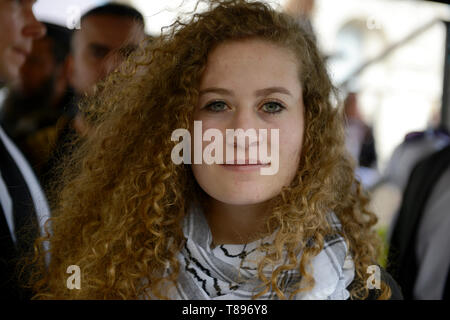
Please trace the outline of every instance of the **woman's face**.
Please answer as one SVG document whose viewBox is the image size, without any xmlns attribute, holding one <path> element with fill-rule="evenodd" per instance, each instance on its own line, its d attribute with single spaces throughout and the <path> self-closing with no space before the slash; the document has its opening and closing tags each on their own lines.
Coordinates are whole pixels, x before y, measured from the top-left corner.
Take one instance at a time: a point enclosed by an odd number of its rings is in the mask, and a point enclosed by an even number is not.
<svg viewBox="0 0 450 320">
<path fill-rule="evenodd" d="M 194 120 L 202 123 L 202 136 L 205 131 L 212 128 L 220 130 L 223 137 L 223 163 L 230 163 L 225 156 L 234 148 L 233 164 L 206 164 L 203 158 L 202 164 L 193 164 L 192 169 L 197 182 L 210 197 L 226 204 L 239 205 L 257 204 L 268 200 L 279 194 L 283 186 L 288 186 L 294 177 L 298 167 L 303 139 L 304 123 L 304 109 L 301 85 L 298 76 L 298 63 L 293 52 L 270 42 L 258 39 L 223 42 L 209 54 L 207 64 L 201 80 L 199 101 L 194 113 Z M 247 138 L 245 144 L 237 140 L 227 139 L 227 129 L 254 129 L 258 140 L 251 142 Z M 257 147 L 259 164 L 249 164 L 253 157 L 250 153 L 250 147 Z M 269 164 L 258 155 L 261 147 L 266 148 L 271 163 Z M 272 174 L 262 175 L 260 169 L 272 167 Z M 267 129 L 267 138 L 258 135 L 261 129 Z M 212 141 L 203 141 L 203 151 Z M 278 129 L 279 139 L 275 135 L 271 129 Z M 277 155 L 279 160 L 278 171 L 275 163 Z M 239 161 L 246 161 L 244 165 L 235 164 Z M 190 130 L 194 141 L 194 130 Z M 242 158 L 243 150 L 246 158 Z"/>
</svg>

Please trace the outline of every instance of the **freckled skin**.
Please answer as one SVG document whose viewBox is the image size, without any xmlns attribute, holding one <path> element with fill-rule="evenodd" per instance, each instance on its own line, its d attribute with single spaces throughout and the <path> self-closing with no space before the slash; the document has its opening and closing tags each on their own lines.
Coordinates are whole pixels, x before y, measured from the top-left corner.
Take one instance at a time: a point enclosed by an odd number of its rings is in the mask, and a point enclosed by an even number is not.
<svg viewBox="0 0 450 320">
<path fill-rule="evenodd" d="M 261 175 L 259 170 L 248 171 L 244 172 L 229 170 L 217 164 L 208 165 L 204 163 L 200 165 L 192 165 L 192 169 L 197 182 L 210 197 L 210 204 L 224 214 L 224 219 L 220 219 L 220 229 L 227 227 L 234 229 L 236 225 L 229 225 L 231 221 L 244 225 L 247 218 L 241 213 L 251 207 L 248 218 L 260 215 L 265 202 L 278 194 L 282 187 L 290 184 L 298 167 L 303 139 L 304 121 L 304 109 L 301 86 L 298 76 L 298 64 L 293 53 L 289 50 L 266 41 L 257 39 L 250 39 L 223 43 L 215 48 L 209 55 L 206 68 L 200 83 L 200 91 L 213 87 L 225 88 L 228 93 L 210 92 L 201 95 L 194 116 L 194 120 L 201 120 L 203 132 L 210 128 L 217 128 L 222 132 L 225 147 L 225 129 L 245 129 L 254 128 L 258 134 L 258 129 L 268 129 L 268 153 L 270 154 L 272 140 L 270 134 L 270 129 L 279 129 L 279 171 L 274 175 Z M 270 101 L 280 102 L 285 108 L 276 114 L 272 114 L 261 108 Z M 213 112 L 204 107 L 216 100 L 224 101 L 226 108 L 219 112 Z M 272 87 L 283 87 L 290 93 L 273 92 L 257 96 L 256 91 Z M 240 212 L 234 219 L 229 216 L 234 212 Z M 203 142 L 203 149 L 212 142 Z M 252 219 L 248 219 L 248 224 L 252 225 Z M 248 155 L 248 142 L 245 147 Z M 210 215 L 219 217 L 219 213 Z M 214 235 L 214 225 L 211 226 Z"/>
</svg>

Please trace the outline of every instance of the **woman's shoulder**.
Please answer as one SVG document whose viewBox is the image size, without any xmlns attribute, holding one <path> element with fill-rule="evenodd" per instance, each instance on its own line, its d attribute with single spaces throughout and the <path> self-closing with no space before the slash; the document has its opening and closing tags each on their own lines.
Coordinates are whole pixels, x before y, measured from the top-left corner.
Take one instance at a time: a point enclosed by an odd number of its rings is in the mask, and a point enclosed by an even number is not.
<svg viewBox="0 0 450 320">
<path fill-rule="evenodd" d="M 383 282 L 390 288 L 391 294 L 389 300 L 403 300 L 403 295 L 400 287 L 390 274 L 382 267 L 377 265 L 379 269 L 380 274 L 380 278 L 379 279 Z M 373 289 L 369 289 L 369 294 L 367 298 L 364 300 L 377 300 L 377 299 L 381 294 L 381 290 L 376 288 L 371 288 Z M 357 279 L 356 278 L 349 286 L 348 289 L 357 284 Z"/>
</svg>

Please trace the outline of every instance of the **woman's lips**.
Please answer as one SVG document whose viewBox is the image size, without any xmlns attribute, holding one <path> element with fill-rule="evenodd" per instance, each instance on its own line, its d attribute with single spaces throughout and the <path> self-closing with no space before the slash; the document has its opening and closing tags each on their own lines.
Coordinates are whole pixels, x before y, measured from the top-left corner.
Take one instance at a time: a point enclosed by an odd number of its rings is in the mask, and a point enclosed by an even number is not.
<svg viewBox="0 0 450 320">
<path fill-rule="evenodd" d="M 258 162 L 254 164 L 250 164 L 248 160 L 243 164 L 236 164 L 238 163 L 230 164 L 220 164 L 220 166 L 228 170 L 237 171 L 247 171 L 258 170 L 261 168 L 270 166 L 270 163 L 265 163 Z"/>
</svg>

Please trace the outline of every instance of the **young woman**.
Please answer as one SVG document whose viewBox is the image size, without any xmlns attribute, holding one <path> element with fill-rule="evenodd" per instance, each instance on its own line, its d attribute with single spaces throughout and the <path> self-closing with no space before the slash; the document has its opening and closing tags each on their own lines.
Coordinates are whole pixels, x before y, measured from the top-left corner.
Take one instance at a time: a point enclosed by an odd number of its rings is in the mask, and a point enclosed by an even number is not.
<svg viewBox="0 0 450 320">
<path fill-rule="evenodd" d="M 37 298 L 134 299 L 337 299 L 364 298 L 369 295 L 370 266 L 375 265 L 379 246 L 373 227 L 377 218 L 366 209 L 367 200 L 354 176 L 354 168 L 345 150 L 341 110 L 331 105 L 334 90 L 313 39 L 292 19 L 261 3 L 237 1 L 215 1 L 207 12 L 195 15 L 188 24 L 176 23 L 157 40 L 133 55 L 122 69 L 111 76 L 99 89 L 97 96 L 85 104 L 94 129 L 65 166 L 62 188 L 51 224 L 50 251 L 51 260 L 47 269 L 43 262 L 35 286 Z M 223 138 L 223 152 L 218 148 L 209 154 L 219 160 L 211 163 L 196 160 L 181 162 L 173 160 L 178 141 L 172 141 L 172 134 L 178 129 L 187 129 L 183 141 L 192 136 L 191 146 L 179 154 L 185 159 L 199 151 L 204 157 L 213 142 Z M 67 289 L 67 268 L 72 265 L 79 266 L 81 275 L 80 289 Z M 247 143 L 230 138 L 229 130 L 268 132 Z M 250 152 L 251 144 L 269 149 L 269 157 L 253 159 Z M 393 290 L 382 280 L 376 297 L 388 298 Z M 209 129 L 216 133 L 215 138 L 206 137 Z M 262 174 L 262 169 L 272 169 L 271 174 Z M 235 157 L 226 160 L 232 149 Z"/>
</svg>

